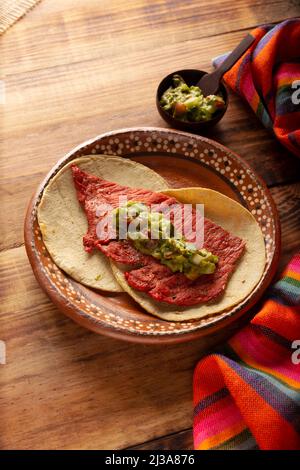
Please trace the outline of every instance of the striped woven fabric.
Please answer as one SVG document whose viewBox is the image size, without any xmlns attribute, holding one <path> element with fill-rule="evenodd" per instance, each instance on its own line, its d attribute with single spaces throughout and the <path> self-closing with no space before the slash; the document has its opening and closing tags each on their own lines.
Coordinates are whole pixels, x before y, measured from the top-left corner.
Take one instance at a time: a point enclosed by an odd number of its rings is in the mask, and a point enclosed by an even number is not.
<svg viewBox="0 0 300 470">
<path fill-rule="evenodd" d="M 275 450 L 300 449 L 300 253 L 292 259 L 282 277 L 269 291 L 267 299 L 259 312 L 252 321 L 230 340 L 220 354 L 212 354 L 199 361 L 194 374 L 194 449 L 221 449 L 225 450 L 254 449 Z"/>
<path fill-rule="evenodd" d="M 254 43 L 235 65 L 224 75 L 225 82 L 246 100 L 266 127 L 272 129 L 279 141 L 295 154 L 300 157 L 300 18 L 287 20 L 277 25 L 266 25 L 255 29 L 250 33 L 257 39 Z M 213 60 L 215 66 L 220 64 L 228 54 L 225 54 Z"/>
</svg>

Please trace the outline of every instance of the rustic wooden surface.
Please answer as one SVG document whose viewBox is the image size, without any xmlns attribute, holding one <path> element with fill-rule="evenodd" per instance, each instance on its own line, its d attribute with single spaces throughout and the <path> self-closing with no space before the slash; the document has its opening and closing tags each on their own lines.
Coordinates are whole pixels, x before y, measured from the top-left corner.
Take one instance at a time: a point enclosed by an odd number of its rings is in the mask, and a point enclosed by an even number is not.
<svg viewBox="0 0 300 470">
<path fill-rule="evenodd" d="M 230 49 L 252 28 L 264 22 L 274 22 L 300 14 L 299 2 L 295 0 L 235 0 L 174 1 L 118 0 L 62 0 L 58 2 L 44 0 L 4 34 L 1 47 L 2 77 L 6 85 L 6 102 L 1 119 L 1 292 L 0 339 L 5 340 L 7 347 L 7 364 L 0 367 L 0 448 L 66 448 L 92 449 L 96 448 L 185 449 L 192 447 L 192 372 L 199 358 L 199 343 L 159 347 L 128 344 L 96 335 L 84 330 L 62 315 L 50 302 L 38 286 L 25 255 L 22 230 L 25 208 L 30 196 L 43 176 L 62 155 L 83 140 L 112 129 L 135 126 L 164 126 L 155 109 L 154 98 L 156 86 L 160 79 L 170 71 L 186 67 L 210 70 L 211 58 Z M 263 176 L 270 187 L 280 213 L 283 233 L 282 266 L 299 246 L 300 213 L 300 162 L 277 143 L 239 98 L 231 95 L 229 110 L 217 129 L 209 135 L 241 155 Z"/>
</svg>

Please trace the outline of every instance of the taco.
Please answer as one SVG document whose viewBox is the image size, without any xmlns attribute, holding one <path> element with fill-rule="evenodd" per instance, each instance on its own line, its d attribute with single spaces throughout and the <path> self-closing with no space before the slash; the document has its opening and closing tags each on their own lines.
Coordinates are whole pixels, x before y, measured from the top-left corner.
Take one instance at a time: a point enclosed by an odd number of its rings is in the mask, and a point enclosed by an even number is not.
<svg viewBox="0 0 300 470">
<path fill-rule="evenodd" d="M 156 192 L 152 190 L 138 189 L 104 180 L 88 173 L 73 164 L 72 169 L 78 199 L 84 208 L 88 222 L 88 230 L 83 239 L 85 250 L 90 253 L 99 250 L 110 260 L 115 277 L 124 290 L 147 311 L 166 320 L 181 320 L 194 319 L 218 313 L 229 309 L 243 300 L 250 294 L 261 278 L 265 264 L 265 249 L 263 235 L 254 217 L 241 205 L 229 198 L 215 191 L 201 188 L 189 188 Z M 149 222 L 149 213 L 144 209 L 154 205 L 158 208 L 155 214 L 164 213 L 157 227 L 167 226 L 168 214 L 175 205 L 179 211 L 183 204 L 204 204 L 206 214 L 203 219 L 204 233 L 204 247 L 197 247 L 193 238 L 195 234 L 194 229 L 179 241 L 174 235 L 163 240 L 158 237 L 158 241 L 135 239 L 131 233 L 130 239 L 121 239 L 119 235 L 107 233 L 99 238 L 98 227 L 108 212 L 113 212 L 120 217 L 120 196 L 125 196 L 129 202 L 126 207 L 127 223 L 129 210 L 136 209 L 140 218 L 147 217 Z M 111 210 L 96 214 L 96 207 L 108 205 Z M 188 225 L 193 228 L 196 215 L 194 206 Z M 174 214 L 169 227 L 176 231 L 176 223 Z"/>
</svg>

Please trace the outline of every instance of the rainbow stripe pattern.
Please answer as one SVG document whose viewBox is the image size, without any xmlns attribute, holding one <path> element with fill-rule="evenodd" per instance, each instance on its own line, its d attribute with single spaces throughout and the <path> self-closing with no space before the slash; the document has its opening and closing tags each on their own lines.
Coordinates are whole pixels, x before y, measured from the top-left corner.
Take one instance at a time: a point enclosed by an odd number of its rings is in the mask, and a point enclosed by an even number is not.
<svg viewBox="0 0 300 470">
<path fill-rule="evenodd" d="M 257 39 L 239 61 L 224 75 L 224 80 L 231 88 L 248 102 L 265 127 L 270 128 L 280 142 L 296 155 L 300 157 L 300 18 L 294 18 L 275 25 L 265 25 L 255 29 L 250 33 Z M 219 65 L 228 54 L 224 54 L 213 61 L 214 66 Z"/>
<path fill-rule="evenodd" d="M 269 450 L 291 450 L 300 449 L 300 254 L 296 254 L 291 261 L 279 281 L 268 291 L 266 299 L 261 309 L 247 326 L 233 336 L 220 353 L 210 355 L 199 361 L 194 373 L 194 445 L 196 450 L 250 450 L 254 449 Z"/>
</svg>

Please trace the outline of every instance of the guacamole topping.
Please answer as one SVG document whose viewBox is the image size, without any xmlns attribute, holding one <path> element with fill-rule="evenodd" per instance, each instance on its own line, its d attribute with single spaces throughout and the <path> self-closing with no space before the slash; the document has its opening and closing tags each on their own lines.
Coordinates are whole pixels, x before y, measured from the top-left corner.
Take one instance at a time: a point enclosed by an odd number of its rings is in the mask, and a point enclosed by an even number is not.
<svg viewBox="0 0 300 470">
<path fill-rule="evenodd" d="M 114 214 L 116 222 L 116 229 L 118 238 L 120 237 L 121 225 L 126 227 L 126 236 L 133 244 L 136 249 L 145 254 L 151 256 L 160 261 L 160 263 L 169 267 L 172 272 L 182 272 L 188 279 L 193 280 L 204 274 L 210 274 L 214 272 L 219 258 L 205 249 L 197 249 L 195 245 L 178 236 L 172 223 L 165 218 L 162 213 L 150 211 L 146 205 L 135 201 L 129 201 L 127 204 L 114 210 Z"/>
<path fill-rule="evenodd" d="M 164 93 L 161 98 L 160 103 L 163 109 L 177 119 L 184 121 L 197 122 L 210 120 L 217 111 L 225 107 L 224 99 L 219 95 L 210 95 L 205 97 L 198 86 L 188 86 L 180 75 L 175 74 L 173 77 L 173 87 L 169 87 Z"/>
</svg>

